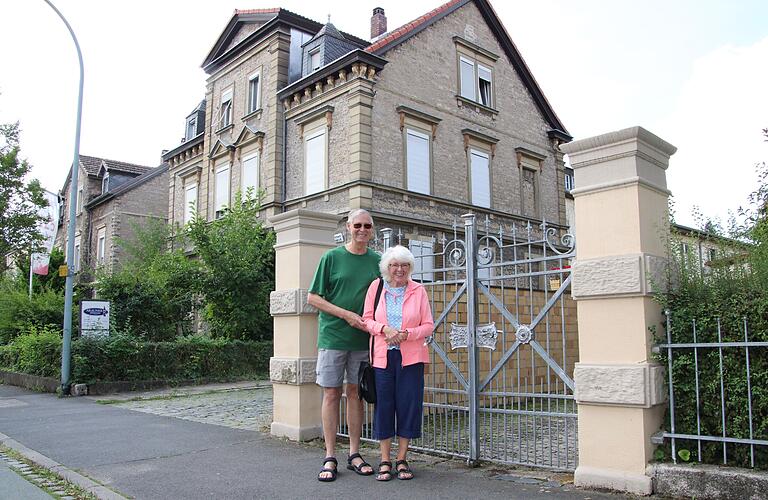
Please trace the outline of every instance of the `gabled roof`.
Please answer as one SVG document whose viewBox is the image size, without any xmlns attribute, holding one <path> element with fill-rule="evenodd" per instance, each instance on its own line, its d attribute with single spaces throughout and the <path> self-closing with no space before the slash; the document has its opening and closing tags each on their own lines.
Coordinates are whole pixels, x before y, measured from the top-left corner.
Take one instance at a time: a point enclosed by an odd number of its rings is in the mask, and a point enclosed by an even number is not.
<svg viewBox="0 0 768 500">
<path fill-rule="evenodd" d="M 334 25 L 329 22 L 323 26 L 323 27 L 310 41 L 303 44 L 306 45 L 314 41 L 323 36 L 328 36 L 342 40 L 346 41 L 346 39 L 343 35 Z"/>
<path fill-rule="evenodd" d="M 279 24 L 285 24 L 311 34 L 316 34 L 323 28 L 323 24 L 281 8 L 236 10 L 234 14 L 206 57 L 201 66 L 209 74 L 219 68 L 229 57 L 239 53 L 246 48 L 254 41 Z M 228 47 L 243 25 L 261 23 L 259 28 L 232 47 Z M 339 32 L 344 39 L 363 47 L 367 46 L 369 42 L 347 33 Z"/>
<path fill-rule="evenodd" d="M 98 196 L 85 205 L 88 208 L 92 208 L 111 199 L 121 195 L 136 188 L 154 178 L 168 171 L 169 166 L 168 163 L 164 163 L 159 166 L 154 168 L 147 167 L 149 170 L 137 177 L 120 185 L 116 188 Z"/>
<path fill-rule="evenodd" d="M 552 108 L 502 23 L 490 4 L 487 0 L 452 0 L 408 23 L 383 35 L 363 50 L 381 56 L 390 50 L 398 46 L 441 19 L 469 3 L 474 2 L 499 42 L 505 53 L 534 100 L 545 119 L 552 128 L 552 135 L 564 140 L 572 139 Z"/>
<path fill-rule="evenodd" d="M 79 155 L 79 159 L 81 165 L 89 175 L 96 176 L 100 173 L 101 168 L 104 167 L 110 171 L 117 171 L 141 175 L 151 169 L 151 167 L 119 161 L 102 158 L 83 155 Z"/>
</svg>

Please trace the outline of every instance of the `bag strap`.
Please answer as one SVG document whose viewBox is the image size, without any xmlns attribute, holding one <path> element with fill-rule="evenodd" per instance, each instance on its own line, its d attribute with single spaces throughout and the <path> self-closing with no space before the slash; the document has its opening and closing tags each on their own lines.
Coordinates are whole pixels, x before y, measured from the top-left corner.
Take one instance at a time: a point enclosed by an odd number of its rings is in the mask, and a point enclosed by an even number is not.
<svg viewBox="0 0 768 500">
<path fill-rule="evenodd" d="M 373 318 L 375 321 L 375 316 L 378 305 L 383 289 L 383 279 L 384 278 L 380 277 L 375 298 L 373 312 Z M 375 335 L 371 335 L 371 341 L 369 345 L 369 361 L 372 365 L 373 361 L 373 347 L 375 340 Z"/>
</svg>

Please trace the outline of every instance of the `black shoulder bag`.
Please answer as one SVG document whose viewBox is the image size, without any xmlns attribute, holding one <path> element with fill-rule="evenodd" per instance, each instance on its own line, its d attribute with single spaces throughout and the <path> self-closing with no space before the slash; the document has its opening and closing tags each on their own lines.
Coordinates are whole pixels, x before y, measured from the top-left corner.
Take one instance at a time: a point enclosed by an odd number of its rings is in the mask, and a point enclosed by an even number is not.
<svg viewBox="0 0 768 500">
<path fill-rule="evenodd" d="M 369 360 L 360 362 L 358 377 L 358 391 L 360 399 L 372 404 L 376 404 L 376 393 L 374 369 L 372 365 L 373 357 L 373 348 L 375 340 L 375 335 L 371 335 L 371 341 L 369 345 Z M 373 317 L 375 318 L 376 311 L 381 295 L 383 288 L 383 278 L 379 278 L 379 282 L 375 298 L 373 312 Z"/>
</svg>

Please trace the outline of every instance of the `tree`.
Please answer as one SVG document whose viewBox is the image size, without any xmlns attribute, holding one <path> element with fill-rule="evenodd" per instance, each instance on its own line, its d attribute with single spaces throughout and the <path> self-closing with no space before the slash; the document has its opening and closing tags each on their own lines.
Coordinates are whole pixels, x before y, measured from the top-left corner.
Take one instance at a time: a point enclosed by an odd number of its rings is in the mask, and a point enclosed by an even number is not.
<svg viewBox="0 0 768 500">
<path fill-rule="evenodd" d="M 44 220 L 39 211 L 47 205 L 40 183 L 35 179 L 25 184 L 24 180 L 32 166 L 24 159 L 19 158 L 19 123 L 0 124 L 0 258 L 0 272 L 7 271 L 6 255 L 16 253 L 27 253 L 36 249 L 43 238 L 38 230 L 38 224 Z"/>
<path fill-rule="evenodd" d="M 205 306 L 205 318 L 210 326 L 212 335 L 245 340 L 268 340 L 272 338 L 272 322 L 269 311 L 270 293 L 274 288 L 274 233 L 266 229 L 259 220 L 259 199 L 247 195 L 245 200 L 237 193 L 231 206 L 223 217 L 211 222 L 196 217 L 187 227 L 187 232 L 205 266 L 201 290 Z"/>
</svg>

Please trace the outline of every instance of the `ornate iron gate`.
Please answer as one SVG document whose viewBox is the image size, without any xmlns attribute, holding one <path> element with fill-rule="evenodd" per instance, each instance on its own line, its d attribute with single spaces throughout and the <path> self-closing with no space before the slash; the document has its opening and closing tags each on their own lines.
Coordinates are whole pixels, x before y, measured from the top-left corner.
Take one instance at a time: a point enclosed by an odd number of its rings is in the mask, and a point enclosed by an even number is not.
<svg viewBox="0 0 768 500">
<path fill-rule="evenodd" d="M 432 362 L 426 370 L 422 437 L 412 443 L 415 449 L 464 458 L 470 463 L 484 460 L 572 471 L 577 465 L 577 417 L 574 396 L 573 367 L 578 355 L 575 304 L 570 296 L 570 261 L 575 255 L 574 239 L 568 233 L 559 238 L 558 229 L 546 225 L 490 229 L 490 221 L 486 218 L 484 231 L 477 234 L 474 214 L 464 215 L 463 234 L 455 223 L 452 238 L 433 239 L 431 252 L 420 248 L 413 278 L 423 283 L 430 297 L 435 323 L 433 335 L 428 341 Z M 368 407 L 363 438 L 369 438 L 372 421 Z M 384 230 L 384 249 L 390 245 L 392 231 Z"/>
</svg>

